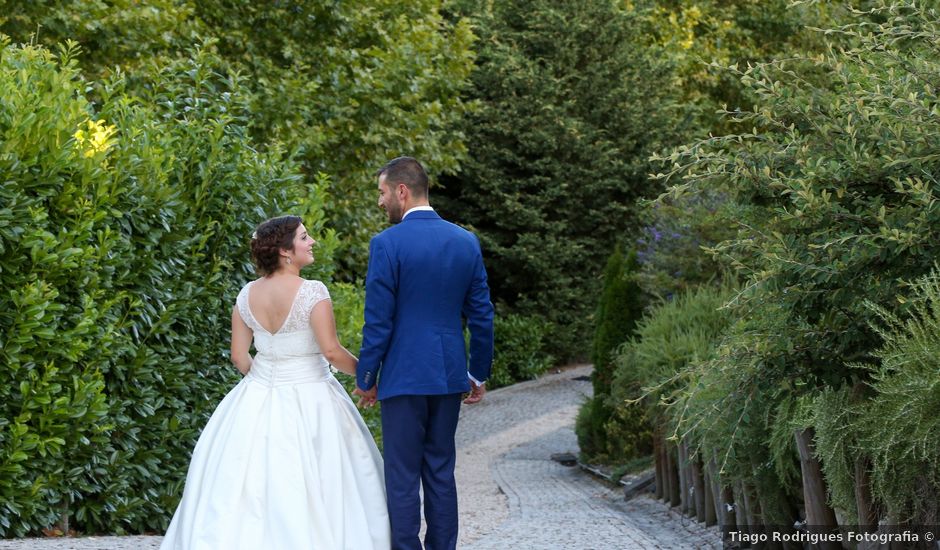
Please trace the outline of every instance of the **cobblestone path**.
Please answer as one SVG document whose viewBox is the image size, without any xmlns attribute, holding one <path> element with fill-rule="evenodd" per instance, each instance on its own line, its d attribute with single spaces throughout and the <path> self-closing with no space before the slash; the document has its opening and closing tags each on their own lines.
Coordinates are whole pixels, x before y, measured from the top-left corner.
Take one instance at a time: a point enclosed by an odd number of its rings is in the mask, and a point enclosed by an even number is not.
<svg viewBox="0 0 940 550">
<path fill-rule="evenodd" d="M 458 433 L 458 482 L 461 499 L 461 548 L 469 550 L 512 549 L 522 550 L 563 549 L 568 550 L 721 548 L 721 540 L 716 528 L 708 529 L 647 496 L 625 502 L 621 488 L 613 488 L 575 467 L 566 467 L 550 459 L 552 454 L 569 452 L 576 455 L 578 448 L 573 428 L 579 406 L 592 393 L 588 365 L 548 375 L 537 380 L 490 392 L 478 406 L 463 408 Z M 487 468 L 481 468 L 479 454 L 488 455 Z"/>
<path fill-rule="evenodd" d="M 551 460 L 552 453 L 578 453 L 573 427 L 578 408 L 591 393 L 590 366 L 581 366 L 551 373 L 540 379 L 489 392 L 481 404 L 463 407 L 457 435 L 457 477 L 460 500 L 461 531 L 459 548 L 469 550 L 528 550 L 559 549 L 569 550 L 721 548 L 717 529 L 707 529 L 646 496 L 625 502 L 620 488 L 613 488 L 575 467 L 567 467 Z M 158 549 L 162 536 L 0 540 L 0 550 L 133 550 Z"/>
</svg>

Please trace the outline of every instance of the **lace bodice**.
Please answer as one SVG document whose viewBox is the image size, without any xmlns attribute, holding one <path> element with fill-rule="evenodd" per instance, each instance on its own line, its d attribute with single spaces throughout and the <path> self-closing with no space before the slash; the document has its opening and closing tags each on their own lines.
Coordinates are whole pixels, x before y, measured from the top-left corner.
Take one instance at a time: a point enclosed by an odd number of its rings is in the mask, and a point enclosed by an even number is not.
<svg viewBox="0 0 940 550">
<path fill-rule="evenodd" d="M 330 299 L 329 293 L 326 287 L 322 282 L 313 280 L 305 280 L 301 285 L 295 297 L 286 320 L 280 328 L 273 334 L 268 332 L 254 317 L 250 310 L 248 297 L 251 287 L 255 281 L 251 281 L 242 288 L 237 297 L 237 305 L 241 318 L 257 336 L 259 332 L 269 334 L 273 336 L 301 331 L 310 331 L 309 318 L 315 305 L 325 299 Z"/>
<path fill-rule="evenodd" d="M 256 353 L 248 377 L 270 385 L 278 385 L 284 383 L 293 383 L 314 379 L 322 379 L 329 374 L 328 364 L 322 355 L 309 322 L 312 311 L 319 301 L 331 299 L 324 284 L 318 281 L 306 280 L 301 285 L 295 297 L 286 320 L 275 333 L 269 333 L 255 318 L 251 311 L 248 298 L 253 282 L 246 284 L 239 293 L 236 303 L 241 318 L 253 332 Z"/>
</svg>

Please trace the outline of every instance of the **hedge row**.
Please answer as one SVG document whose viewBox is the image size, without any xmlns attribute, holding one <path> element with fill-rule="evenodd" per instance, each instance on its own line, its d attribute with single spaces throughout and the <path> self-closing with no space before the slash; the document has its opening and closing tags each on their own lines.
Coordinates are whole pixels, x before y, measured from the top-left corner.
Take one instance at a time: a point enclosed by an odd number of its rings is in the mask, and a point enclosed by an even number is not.
<svg viewBox="0 0 940 550">
<path fill-rule="evenodd" d="M 663 175 L 675 185 L 658 206 L 676 216 L 669 234 L 643 252 L 650 257 L 643 280 L 677 296 L 648 313 L 635 338 L 620 350 L 613 405 L 626 408 L 640 400 L 653 422 L 658 464 L 686 483 L 688 476 L 710 478 L 726 503 L 732 496 L 749 526 L 808 524 L 835 528 L 836 519 L 872 530 L 891 524 L 935 525 L 940 519 L 935 497 L 940 487 L 936 350 L 940 347 L 937 258 L 940 253 L 940 133 L 937 74 L 940 69 L 940 16 L 934 4 L 883 0 L 823 33 L 830 46 L 822 54 L 793 56 L 758 65 L 729 68 L 755 99 L 754 107 L 725 113 L 733 134 L 713 136 L 675 150 Z M 725 279 L 733 290 L 709 290 L 708 275 Z M 690 280 L 663 269 L 667 265 L 692 267 Z M 707 250 L 712 263 L 677 258 L 697 251 Z M 674 502 L 688 498 L 673 484 Z"/>
<path fill-rule="evenodd" d="M 151 74 L 146 98 L 128 96 L 121 75 L 93 87 L 84 81 L 76 63 L 77 47 L 72 43 L 55 54 L 43 48 L 14 46 L 0 41 L 0 348 L 0 536 L 19 536 L 59 523 L 88 532 L 161 531 L 179 496 L 191 447 L 208 416 L 237 376 L 226 355 L 231 305 L 240 286 L 253 274 L 246 245 L 254 224 L 269 215 L 286 211 L 300 212 L 315 226 L 324 217 L 315 204 L 299 210 L 300 198 L 320 191 L 297 175 L 297 167 L 274 146 L 265 155 L 254 151 L 247 136 L 247 113 L 239 79 L 217 72 L 218 59 L 203 47 Z M 324 235 L 325 250 L 332 248 L 332 235 Z M 94 105 L 85 97 L 90 92 L 97 96 Z"/>
</svg>

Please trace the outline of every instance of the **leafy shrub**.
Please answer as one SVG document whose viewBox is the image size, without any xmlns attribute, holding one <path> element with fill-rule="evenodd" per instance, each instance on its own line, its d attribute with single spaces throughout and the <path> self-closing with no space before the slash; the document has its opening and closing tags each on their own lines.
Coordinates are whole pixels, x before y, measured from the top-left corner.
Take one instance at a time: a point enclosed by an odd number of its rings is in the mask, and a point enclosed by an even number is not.
<svg viewBox="0 0 940 550">
<path fill-rule="evenodd" d="M 603 289 L 595 318 L 595 329 L 591 357 L 594 367 L 592 377 L 595 397 L 609 394 L 613 376 L 613 352 L 632 335 L 638 321 L 642 316 L 645 303 L 645 296 L 634 279 L 637 264 L 635 251 L 631 251 L 624 255 L 618 247 L 609 257 L 604 274 Z"/>
<path fill-rule="evenodd" d="M 608 439 L 605 423 L 612 416 L 612 410 L 607 404 L 605 399 L 601 397 L 592 397 L 584 402 L 579 409 L 575 424 L 575 430 L 582 459 L 588 462 L 612 460 L 605 454 Z"/>
<path fill-rule="evenodd" d="M 721 450 L 722 464 L 734 476 L 752 466 L 755 458 L 785 492 L 795 485 L 793 426 L 817 427 L 819 448 L 836 504 L 849 509 L 849 459 L 865 459 L 864 453 L 840 456 L 840 450 L 872 445 L 881 458 L 872 458 L 872 476 L 898 476 L 896 487 L 912 488 L 911 465 L 920 463 L 921 488 L 931 487 L 933 472 L 913 449 L 928 450 L 933 443 L 907 422 L 930 410 L 915 408 L 890 431 L 853 429 L 855 418 L 840 412 L 858 407 L 879 411 L 880 417 L 864 416 L 881 427 L 903 397 L 905 383 L 928 379 L 913 359 L 902 367 L 882 349 L 887 334 L 874 329 L 891 314 L 904 318 L 909 281 L 930 272 L 938 254 L 940 167 L 935 79 L 925 77 L 939 71 L 937 6 L 910 2 L 876 1 L 868 12 L 858 12 L 850 24 L 827 31 L 834 43 L 821 55 L 795 55 L 733 71 L 757 101 L 752 108 L 725 113 L 736 134 L 716 136 L 684 147 L 670 157 L 672 174 L 683 178 L 674 196 L 686 189 L 723 194 L 732 204 L 726 222 L 737 231 L 713 247 L 723 263 L 741 276 L 745 290 L 738 296 L 736 312 L 740 318 L 713 359 L 688 372 L 684 390 L 674 392 L 673 411 L 683 411 L 679 423 L 712 450 Z M 903 498 L 885 484 L 875 483 L 875 500 L 891 503 L 892 512 L 928 516 L 936 499 L 919 494 Z M 912 354 L 917 337 L 902 345 L 901 328 L 892 326 L 892 343 Z M 887 370 L 857 368 L 878 356 Z M 885 392 L 885 397 L 856 395 L 865 386 Z M 927 405 L 924 394 L 909 395 Z M 887 444 L 900 452 L 884 451 Z"/>
<path fill-rule="evenodd" d="M 682 386 L 678 376 L 685 367 L 711 358 L 725 330 L 730 324 L 730 313 L 724 307 L 730 295 L 730 291 L 708 287 L 701 287 L 683 294 L 650 310 L 638 324 L 634 338 L 620 348 L 615 358 L 616 369 L 611 394 L 613 398 L 622 401 L 642 398 L 651 411 L 659 411 L 653 417 L 660 421 L 667 418 L 659 407 L 663 399 L 670 399 L 675 388 Z"/>
<path fill-rule="evenodd" d="M 519 314 L 541 316 L 549 321 L 548 351 L 563 360 L 589 357 L 592 320 L 606 258 L 625 232 L 636 226 L 634 201 L 656 191 L 647 178 L 650 152 L 676 142 L 677 120 L 670 65 L 657 48 L 641 47 L 642 33 L 637 18 L 621 4 L 598 0 L 574 3 L 543 0 L 496 2 L 469 0 L 454 3 L 455 9 L 471 18 L 480 36 L 477 63 L 467 95 L 480 106 L 459 127 L 465 133 L 469 155 L 458 174 L 440 178 L 444 188 L 436 192 L 436 204 L 445 216 L 473 228 L 480 237 L 496 302 Z"/>
<path fill-rule="evenodd" d="M 817 56 L 797 56 L 750 68 L 736 73 L 760 100 L 753 109 L 728 114 L 741 129 L 741 134 L 715 137 L 684 147 L 672 156 L 676 172 L 689 187 L 723 192 L 738 205 L 727 222 L 738 227 L 737 233 L 716 246 L 716 252 L 746 279 L 745 301 L 772 302 L 787 312 L 779 337 L 796 339 L 800 345 L 785 357 L 793 371 L 808 372 L 811 387 L 851 385 L 857 371 L 846 366 L 877 348 L 880 340 L 868 326 L 873 314 L 864 304 L 867 299 L 889 309 L 896 308 L 902 282 L 929 272 L 939 252 L 940 204 L 934 197 L 939 186 L 940 160 L 934 152 L 940 147 L 940 121 L 927 113 L 935 108 L 936 83 L 922 77 L 938 71 L 937 41 L 940 31 L 934 9 L 904 2 L 876 2 L 877 9 L 832 32 L 848 44 Z"/>
<path fill-rule="evenodd" d="M 871 473 L 873 493 L 884 506 L 887 518 L 908 519 L 920 524 L 937 524 L 940 514 L 935 497 L 940 488 L 940 353 L 940 276 L 935 271 L 916 285 L 911 312 L 902 318 L 881 310 L 883 324 L 878 329 L 885 343 L 875 354 L 882 364 L 872 367 L 872 387 L 874 394 L 870 401 L 856 406 L 857 415 L 850 426 L 857 431 L 860 446 L 871 458 Z"/>
<path fill-rule="evenodd" d="M 637 326 L 635 336 L 618 350 L 614 362 L 616 366 L 612 388 L 607 402 L 613 412 L 606 424 L 607 441 L 597 452 L 607 454 L 619 453 L 627 458 L 650 450 L 652 430 L 654 426 L 666 434 L 674 429 L 677 414 L 662 405 L 675 401 L 677 393 L 686 389 L 684 371 L 694 365 L 711 357 L 729 323 L 729 313 L 723 309 L 730 291 L 707 287 L 702 287 L 682 294 L 650 310 Z"/>
<path fill-rule="evenodd" d="M 595 396 L 584 402 L 579 410 L 576 420 L 575 430 L 582 459 L 590 462 L 623 465 L 633 460 L 649 455 L 652 451 L 652 426 L 647 416 L 647 412 L 643 404 L 623 402 L 611 399 L 609 395 Z"/>
<path fill-rule="evenodd" d="M 592 460 L 602 461 L 608 459 L 619 462 L 623 459 L 635 457 L 649 446 L 641 444 L 636 448 L 637 439 L 633 436 L 644 432 L 647 425 L 641 408 L 635 406 L 612 407 L 608 402 L 614 374 L 614 351 L 631 336 L 643 312 L 645 296 L 635 281 L 636 253 L 631 251 L 625 256 L 618 247 L 609 257 L 604 274 L 603 289 L 595 318 L 595 329 L 592 350 L 593 371 L 592 378 L 594 393 L 592 399 L 585 403 L 579 412 L 576 429 L 582 454 Z"/>
<path fill-rule="evenodd" d="M 496 315 L 494 328 L 495 336 L 495 353 L 491 376 L 487 383 L 487 388 L 492 389 L 535 378 L 546 371 L 553 363 L 552 357 L 545 353 L 543 340 L 545 329 L 545 322 L 537 317 L 530 317 L 514 314 Z"/>
<path fill-rule="evenodd" d="M 193 42 L 211 44 L 218 58 L 216 69 L 222 75 L 242 75 L 240 93 L 247 101 L 252 115 L 246 122 L 258 151 L 279 143 L 295 153 L 308 183 L 320 172 L 331 174 L 325 198 L 341 251 L 336 257 L 340 274 L 349 281 L 364 277 L 368 238 L 385 224 L 381 210 L 374 206 L 375 181 L 371 174 L 389 158 L 407 153 L 424 160 L 432 174 L 455 169 L 466 150 L 455 124 L 467 108 L 460 94 L 472 66 L 472 33 L 467 20 L 445 20 L 441 0 L 415 0 L 408 2 L 376 2 L 372 0 L 266 2 L 262 10 L 254 0 L 163 0 L 104 2 L 99 0 L 39 1 L 1 1 L 0 31 L 18 42 L 54 45 L 69 38 L 78 42 L 85 53 L 81 67 L 93 82 L 123 70 L 129 95 L 146 95 L 151 75 L 160 73 L 168 60 L 187 57 Z"/>
<path fill-rule="evenodd" d="M 828 392 L 818 396 L 816 417 L 819 453 L 827 459 L 823 463 L 833 494 L 844 508 L 854 509 L 854 476 L 851 467 L 855 460 L 864 459 L 870 464 L 872 492 L 887 517 L 896 521 L 910 521 L 916 524 L 936 524 L 940 516 L 934 496 L 940 488 L 940 352 L 940 273 L 936 270 L 912 284 L 906 299 L 909 307 L 906 313 L 898 314 L 873 306 L 880 319 L 873 326 L 884 343 L 874 354 L 878 362 L 858 366 L 871 373 L 870 390 L 860 397 L 844 392 Z"/>
<path fill-rule="evenodd" d="M 89 532 L 161 531 L 166 526 L 181 490 L 191 449 L 209 414 L 238 377 L 227 357 L 231 308 L 238 289 L 252 274 L 247 245 L 252 226 L 267 216 L 299 208 L 298 195 L 316 196 L 316 191 L 298 185 L 297 168 L 275 145 L 265 154 L 256 153 L 247 135 L 247 102 L 238 79 L 221 75 L 217 58 L 203 47 L 150 74 L 146 102 L 127 95 L 120 75 L 95 87 L 99 102 L 95 107 L 84 98 L 87 86 L 77 69 L 75 46 L 63 48 L 58 56 L 38 47 L 13 47 L 3 41 L 0 62 L 0 175 L 4 207 L 0 211 L 0 449 L 0 536 L 24 535 L 68 517 L 73 528 Z M 306 203 L 302 210 L 315 213 L 317 205 Z"/>
</svg>

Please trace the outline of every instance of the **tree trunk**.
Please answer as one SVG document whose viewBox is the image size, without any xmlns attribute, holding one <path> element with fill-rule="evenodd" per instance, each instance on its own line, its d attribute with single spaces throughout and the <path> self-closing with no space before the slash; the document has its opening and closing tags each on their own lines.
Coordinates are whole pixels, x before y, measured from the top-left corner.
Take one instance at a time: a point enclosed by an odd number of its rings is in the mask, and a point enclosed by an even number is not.
<svg viewBox="0 0 940 550">
<path fill-rule="evenodd" d="M 756 496 L 752 491 L 751 487 L 746 483 L 742 483 L 741 487 L 742 491 L 742 496 L 745 507 L 746 522 L 749 527 L 750 534 L 758 534 L 763 533 L 763 526 L 760 520 L 760 511 Z"/>
<path fill-rule="evenodd" d="M 734 492 L 731 485 L 721 485 L 718 516 L 719 520 L 719 527 L 722 533 L 722 537 L 725 547 L 730 547 L 730 539 L 729 532 L 737 529 L 737 517 L 736 519 L 737 508 L 734 498 Z M 717 466 L 713 469 L 717 472 Z"/>
<path fill-rule="evenodd" d="M 678 448 L 679 479 L 680 489 L 680 511 L 687 515 L 691 515 L 693 508 L 690 504 L 690 481 L 687 451 L 684 441 L 679 441 Z"/>
<path fill-rule="evenodd" d="M 664 460 L 662 452 L 662 442 L 658 432 L 653 434 L 653 451 L 655 466 L 655 499 L 663 499 L 665 492 Z"/>
<path fill-rule="evenodd" d="M 665 447 L 668 467 L 667 471 L 669 482 L 669 500 L 671 507 L 679 506 L 680 502 L 680 492 L 679 475 L 677 461 L 677 454 L 669 447 L 668 443 Z"/>
<path fill-rule="evenodd" d="M 729 522 L 727 515 L 727 504 L 733 504 L 733 498 L 729 489 L 722 485 L 721 479 L 715 459 L 713 457 L 704 465 L 711 481 L 712 492 L 714 500 L 714 509 L 717 523 L 720 529 L 724 529 L 728 525 L 733 524 L 733 521 Z"/>
<path fill-rule="evenodd" d="M 705 499 L 706 495 L 705 486 L 700 457 L 696 453 L 696 456 L 688 456 L 692 489 L 692 500 L 694 507 L 696 519 L 701 522 L 705 522 Z"/>
<path fill-rule="evenodd" d="M 704 490 L 703 494 L 704 510 L 704 521 L 707 526 L 715 525 L 717 521 L 717 509 L 718 505 L 716 497 L 717 493 L 715 489 L 715 482 L 703 463 L 700 456 L 698 459 L 698 467 L 703 477 L 703 484 Z"/>
<path fill-rule="evenodd" d="M 855 471 L 855 493 L 859 527 L 862 532 L 871 533 L 876 531 L 878 526 L 878 520 L 871 491 L 869 469 L 869 461 L 865 458 L 860 458 L 855 461 L 854 469 Z"/>
<path fill-rule="evenodd" d="M 803 491 L 807 526 L 812 530 L 818 532 L 834 532 L 838 530 L 838 526 L 834 512 L 827 504 L 827 490 L 820 463 L 815 456 L 814 440 L 814 432 L 812 428 L 795 431 L 795 438 L 800 459 L 803 484 Z M 821 542 L 819 546 L 820 550 L 841 550 L 841 545 L 833 542 Z"/>
<path fill-rule="evenodd" d="M 752 532 L 752 527 L 750 523 L 750 517 L 746 499 L 744 495 L 743 484 L 741 481 L 736 481 L 734 487 L 734 499 L 737 505 L 736 514 L 736 522 L 739 532 L 751 534 Z"/>
<path fill-rule="evenodd" d="M 722 530 L 735 528 L 737 522 L 736 515 L 737 511 L 732 488 L 726 485 L 721 488 L 720 511 L 719 516 Z"/>
</svg>

